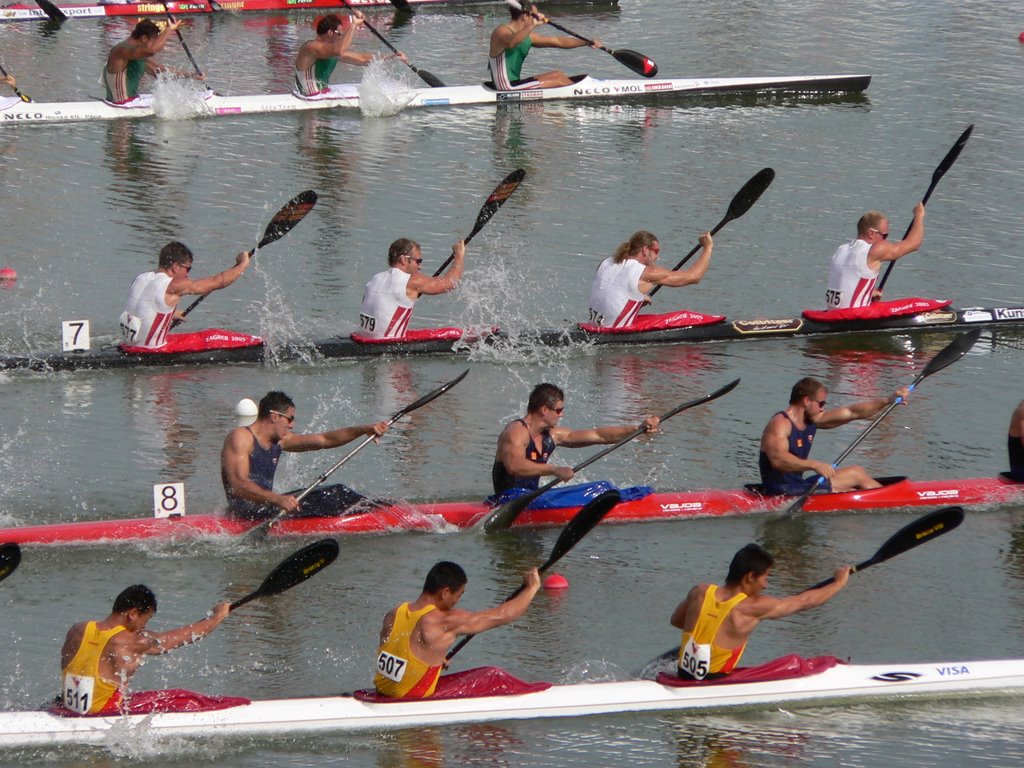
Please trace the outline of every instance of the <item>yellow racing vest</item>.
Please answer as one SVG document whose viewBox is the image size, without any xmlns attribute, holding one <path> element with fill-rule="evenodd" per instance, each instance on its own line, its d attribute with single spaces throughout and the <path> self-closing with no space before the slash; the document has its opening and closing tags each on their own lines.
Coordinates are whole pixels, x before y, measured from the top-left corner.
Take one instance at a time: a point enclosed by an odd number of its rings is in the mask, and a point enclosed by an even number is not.
<svg viewBox="0 0 1024 768">
<path fill-rule="evenodd" d="M 397 609 L 393 625 L 386 641 L 378 650 L 374 682 L 377 692 L 383 695 L 396 698 L 420 698 L 434 694 L 442 667 L 428 665 L 413 654 L 411 647 L 411 636 L 419 620 L 437 606 L 430 605 L 416 612 L 409 610 L 409 603 L 403 603 Z"/>
<path fill-rule="evenodd" d="M 107 630 L 98 630 L 96 621 L 90 621 L 86 626 L 81 643 L 74 657 L 62 671 L 61 699 L 65 708 L 82 715 L 90 715 L 100 713 L 116 696 L 120 699 L 118 685 L 101 677 L 99 673 L 99 663 L 108 641 L 120 632 L 125 631 L 125 627 L 120 626 Z"/>
<path fill-rule="evenodd" d="M 711 584 L 706 591 L 698 619 L 692 632 L 684 632 L 678 662 L 680 672 L 700 681 L 711 674 L 727 674 L 733 670 L 743 653 L 746 643 L 735 649 L 726 649 L 717 645 L 714 641 L 723 622 L 734 607 L 747 598 L 746 593 L 739 593 L 725 603 L 716 600 L 717 587 Z"/>
</svg>

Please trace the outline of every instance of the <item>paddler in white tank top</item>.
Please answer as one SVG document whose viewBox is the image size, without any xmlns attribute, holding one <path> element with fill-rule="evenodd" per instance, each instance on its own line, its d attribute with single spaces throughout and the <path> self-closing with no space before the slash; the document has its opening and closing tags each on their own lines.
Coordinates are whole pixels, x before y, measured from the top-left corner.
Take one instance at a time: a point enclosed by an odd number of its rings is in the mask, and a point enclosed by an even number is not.
<svg viewBox="0 0 1024 768">
<path fill-rule="evenodd" d="M 839 246 L 832 257 L 826 299 L 826 309 L 837 309 L 867 306 L 881 299 L 881 291 L 874 288 L 883 262 L 893 262 L 919 249 L 923 241 L 925 210 L 924 204 L 919 202 L 914 208 L 912 224 L 907 239 L 900 241 L 889 241 L 889 220 L 881 212 L 873 211 L 865 213 L 858 222 L 857 239 Z"/>
<path fill-rule="evenodd" d="M 204 295 L 231 285 L 249 266 L 251 252 L 239 253 L 234 266 L 215 275 L 196 279 L 189 278 L 194 256 L 189 248 L 179 241 L 173 241 L 160 250 L 157 270 L 139 275 L 131 285 L 125 309 L 119 319 L 123 343 L 128 346 L 158 349 L 165 345 L 167 334 L 175 319 L 182 318 L 182 313 L 177 308 L 182 295 Z"/>
<path fill-rule="evenodd" d="M 402 237 L 391 244 L 388 255 L 389 269 L 377 274 L 366 284 L 360 317 L 360 333 L 373 338 L 402 338 L 406 333 L 415 302 L 422 295 L 437 295 L 456 289 L 463 272 L 465 249 L 465 242 L 460 240 L 453 246 L 451 266 L 444 275 L 437 277 L 423 275 L 420 270 L 423 260 L 419 243 Z"/>
<path fill-rule="evenodd" d="M 702 249 L 694 265 L 688 269 L 668 270 L 656 264 L 660 253 L 660 242 L 651 232 L 637 231 L 629 240 L 618 247 L 613 256 L 604 260 L 599 266 L 592 285 L 589 304 L 590 322 L 605 327 L 616 328 L 632 324 L 643 305 L 651 303 L 647 295 L 656 285 L 679 287 L 699 283 L 708 269 L 713 248 L 713 239 L 709 231 L 699 236 Z"/>
</svg>

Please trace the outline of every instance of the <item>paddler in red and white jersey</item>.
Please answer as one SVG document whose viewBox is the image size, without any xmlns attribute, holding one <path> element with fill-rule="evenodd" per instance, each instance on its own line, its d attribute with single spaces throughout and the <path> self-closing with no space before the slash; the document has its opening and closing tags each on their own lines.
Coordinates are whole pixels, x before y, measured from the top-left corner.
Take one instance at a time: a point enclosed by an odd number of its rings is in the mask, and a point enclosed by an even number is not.
<svg viewBox="0 0 1024 768">
<path fill-rule="evenodd" d="M 479 611 L 467 611 L 456 607 L 465 591 L 468 580 L 464 570 L 455 563 L 443 561 L 435 564 L 426 576 L 421 594 L 415 601 L 402 603 L 387 613 L 381 628 L 374 683 L 377 693 L 396 698 L 420 698 L 433 695 L 444 678 L 440 674 L 447 665 L 446 654 L 460 636 L 472 635 L 513 622 L 523 615 L 541 586 L 540 576 L 536 567 L 524 573 L 524 590 L 505 602 L 491 608 Z M 487 695 L 497 679 L 519 682 L 498 668 L 481 668 L 486 674 L 473 679 L 472 669 L 458 676 L 470 678 L 455 691 L 445 691 L 446 695 Z"/>
<path fill-rule="evenodd" d="M 492 472 L 492 480 L 495 496 L 514 488 L 537 490 L 540 477 L 551 476 L 567 481 L 575 477 L 572 467 L 547 463 L 557 445 L 573 448 L 615 443 L 630 435 L 639 428 L 645 428 L 648 434 L 658 432 L 660 420 L 658 416 L 649 416 L 639 425 L 605 426 L 576 430 L 559 426 L 564 409 L 564 391 L 552 383 L 541 383 L 533 389 L 528 400 L 526 416 L 506 425 L 499 437 Z"/>
<path fill-rule="evenodd" d="M 866 212 L 858 222 L 856 239 L 840 246 L 832 256 L 826 298 L 826 309 L 838 309 L 864 307 L 881 299 L 882 294 L 875 286 L 883 262 L 893 262 L 919 249 L 923 243 L 924 231 L 925 205 L 920 202 L 914 207 L 912 224 L 906 239 L 899 241 L 889 241 L 890 228 L 888 217 L 877 211 Z"/>
<path fill-rule="evenodd" d="M 438 295 L 454 290 L 462 277 L 464 267 L 465 243 L 462 239 L 453 246 L 451 265 L 443 275 L 436 277 L 422 274 L 421 267 L 423 261 L 420 244 L 404 237 L 392 242 L 388 252 L 388 269 L 375 275 L 365 286 L 360 317 L 360 333 L 373 338 L 383 339 L 400 338 L 406 335 L 415 303 L 421 295 Z"/>
<path fill-rule="evenodd" d="M 1007 444 L 1011 478 L 1019 482 L 1024 482 L 1024 401 L 1021 401 L 1012 413 L 1008 431 Z"/>
<path fill-rule="evenodd" d="M 187 295 L 204 295 L 229 286 L 241 276 L 250 264 L 251 252 L 243 252 L 237 255 L 234 266 L 215 275 L 196 279 L 189 278 L 193 262 L 193 252 L 181 242 L 173 241 L 163 247 L 159 253 L 157 270 L 140 274 L 132 283 L 125 308 L 119 319 L 122 336 L 122 346 L 158 350 L 166 345 L 168 333 L 175 319 L 183 319 L 183 313 L 177 310 L 181 297 Z"/>
<path fill-rule="evenodd" d="M 855 420 L 872 418 L 889 405 L 901 398 L 904 404 L 910 396 L 909 388 L 901 387 L 889 396 L 826 410 L 827 389 L 823 383 L 812 377 L 805 377 L 792 386 L 789 404 L 786 409 L 773 415 L 763 431 L 760 444 L 759 465 L 764 494 L 800 495 L 818 483 L 819 477 L 825 478 L 821 485 L 822 490 L 836 492 L 877 488 L 882 485 L 858 465 L 837 468 L 828 463 L 809 459 L 809 455 L 817 429 L 833 429 Z M 809 471 L 816 474 L 804 477 L 803 473 Z"/>
<path fill-rule="evenodd" d="M 739 550 L 732 560 L 723 586 L 707 583 L 695 585 L 671 615 L 670 624 L 683 632 L 677 667 L 678 676 L 692 680 L 708 680 L 722 677 L 732 672 L 740 660 L 750 636 L 762 620 L 783 618 L 825 603 L 841 591 L 847 583 L 852 568 L 845 566 L 836 569 L 834 583 L 784 598 L 776 598 L 764 594 L 774 558 L 760 546 L 752 543 Z"/>
<path fill-rule="evenodd" d="M 281 510 L 295 517 L 314 517 L 339 515 L 352 506 L 366 500 L 365 496 L 342 484 L 320 485 L 305 496 L 300 505 L 295 492 L 281 494 L 273 492 L 273 482 L 281 452 L 301 452 L 335 448 L 344 445 L 361 436 L 380 437 L 388 430 L 388 422 L 345 427 L 318 433 L 299 434 L 292 430 L 296 412 L 294 402 L 284 392 L 271 391 L 259 401 L 256 420 L 249 425 L 236 427 L 227 436 L 222 447 L 221 466 L 222 482 L 228 502 L 228 515 L 236 519 L 255 521 L 271 518 Z"/>
<path fill-rule="evenodd" d="M 177 76 L 203 80 L 203 75 L 158 64 L 151 59 L 164 48 L 169 35 L 180 28 L 184 22 L 178 20 L 167 22 L 161 30 L 152 20 L 144 19 L 137 23 L 129 38 L 113 46 L 108 55 L 107 62 L 102 73 L 101 81 L 106 87 L 106 101 L 119 105 L 128 103 L 137 97 L 140 83 L 144 74 L 155 76 L 164 71 L 171 72 Z"/>
<path fill-rule="evenodd" d="M 98 715 L 119 714 L 126 705 L 128 682 L 147 656 L 162 654 L 181 646 L 195 642 L 211 633 L 230 613 L 230 602 L 222 602 L 215 605 L 205 619 L 165 632 L 153 632 L 146 629 L 148 622 L 156 614 L 157 602 L 154 594 L 146 585 L 138 584 L 126 588 L 115 598 L 110 616 L 100 621 L 84 621 L 77 623 L 68 630 L 61 652 L 61 702 L 65 708 L 80 715 Z"/>
<path fill-rule="evenodd" d="M 661 248 L 658 238 L 648 231 L 638 231 L 626 242 L 619 245 L 612 256 L 605 259 L 599 266 L 592 284 L 589 305 L 591 323 L 609 328 L 618 328 L 633 324 L 639 312 L 650 300 L 647 294 L 657 285 L 680 287 L 699 283 L 708 269 L 713 249 L 713 239 L 710 232 L 703 233 L 699 238 L 702 248 L 694 265 L 687 269 L 670 270 L 656 264 Z"/>
</svg>

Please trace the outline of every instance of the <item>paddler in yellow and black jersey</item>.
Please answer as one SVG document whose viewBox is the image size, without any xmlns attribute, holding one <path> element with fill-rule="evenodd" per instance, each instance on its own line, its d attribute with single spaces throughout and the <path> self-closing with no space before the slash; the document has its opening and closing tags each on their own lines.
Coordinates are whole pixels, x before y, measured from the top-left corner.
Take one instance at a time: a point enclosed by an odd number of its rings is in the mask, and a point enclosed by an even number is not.
<svg viewBox="0 0 1024 768">
<path fill-rule="evenodd" d="M 105 100 L 114 104 L 126 104 L 138 96 L 139 85 L 144 73 L 155 77 L 159 72 L 168 71 L 180 77 L 186 77 L 203 80 L 204 76 L 155 63 L 151 58 L 163 49 L 169 35 L 182 25 L 181 21 L 168 22 L 161 28 L 151 20 L 145 19 L 138 22 L 129 38 L 113 46 L 109 54 L 100 81 L 106 88 Z"/>
<path fill-rule="evenodd" d="M 721 677 L 733 671 L 740 659 L 750 636 L 762 620 L 782 618 L 825 603 L 845 587 L 851 570 L 848 566 L 837 568 L 833 583 L 786 598 L 776 598 L 763 594 L 775 559 L 758 544 L 749 544 L 734 555 L 723 587 L 704 582 L 692 588 L 684 601 L 679 604 L 672 615 L 670 623 L 683 631 L 678 660 L 678 674 L 686 679 L 699 680 Z"/>
<path fill-rule="evenodd" d="M 542 584 L 537 568 L 524 573 L 524 588 L 518 595 L 497 606 L 481 611 L 467 611 L 455 608 L 466 589 L 467 577 L 463 569 L 455 563 L 443 561 L 434 565 L 426 576 L 421 595 L 413 602 L 402 603 L 386 615 L 381 629 L 374 684 L 378 693 L 395 698 L 420 698 L 433 695 L 446 663 L 446 654 L 459 636 L 472 635 L 513 622 L 525 612 Z"/>
<path fill-rule="evenodd" d="M 353 11 L 352 16 L 344 19 L 335 14 L 326 15 L 318 19 L 315 26 L 317 37 L 302 44 L 295 59 L 295 78 L 297 94 L 310 97 L 324 93 L 329 90 L 331 76 L 339 61 L 364 67 L 373 60 L 373 54 L 348 51 L 355 32 L 365 22 L 362 12 Z M 408 62 L 404 53 L 400 52 L 393 57 Z"/>
<path fill-rule="evenodd" d="M 216 604 L 208 617 L 188 625 L 160 633 L 146 631 L 146 625 L 156 612 L 157 606 L 155 594 L 145 585 L 137 584 L 124 589 L 114 601 L 111 614 L 101 621 L 83 621 L 72 626 L 67 633 L 61 652 L 61 702 L 65 708 L 79 715 L 117 714 L 123 705 L 129 680 L 148 655 L 158 655 L 198 640 L 212 632 L 227 616 L 230 610 L 230 602 Z"/>
</svg>

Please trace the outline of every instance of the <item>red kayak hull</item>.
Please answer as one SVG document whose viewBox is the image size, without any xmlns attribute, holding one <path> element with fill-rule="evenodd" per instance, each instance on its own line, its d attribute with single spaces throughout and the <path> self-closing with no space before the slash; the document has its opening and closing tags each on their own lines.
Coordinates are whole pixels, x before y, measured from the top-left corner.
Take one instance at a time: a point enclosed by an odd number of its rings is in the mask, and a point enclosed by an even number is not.
<svg viewBox="0 0 1024 768">
<path fill-rule="evenodd" d="M 935 508 L 953 504 L 965 506 L 996 505 L 1024 501 L 1024 485 L 1003 476 L 940 481 L 914 481 L 898 478 L 878 489 L 811 496 L 802 510 L 808 513 L 913 508 Z M 0 529 L 0 542 L 24 544 L 80 544 L 238 536 L 253 524 L 213 515 L 191 515 L 177 518 L 149 518 L 74 522 Z M 442 502 L 387 506 L 347 516 L 283 520 L 270 531 L 272 536 L 319 536 L 393 532 L 405 530 L 438 531 L 467 528 L 479 521 L 490 508 L 479 502 Z M 617 505 L 603 521 L 615 523 L 762 513 L 784 509 L 792 497 L 765 497 L 748 490 L 706 490 L 657 493 Z M 578 507 L 526 511 L 516 520 L 515 527 L 547 527 L 563 525 L 579 511 Z"/>
</svg>

